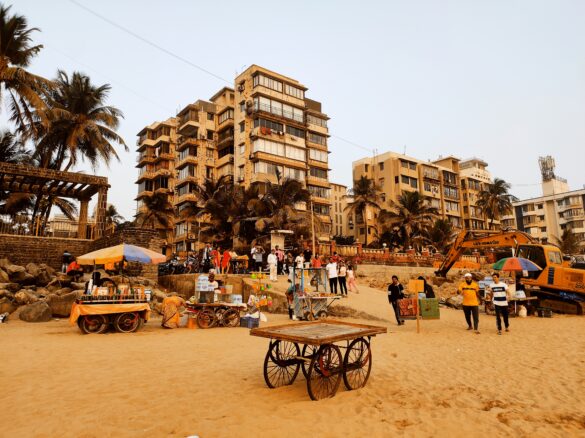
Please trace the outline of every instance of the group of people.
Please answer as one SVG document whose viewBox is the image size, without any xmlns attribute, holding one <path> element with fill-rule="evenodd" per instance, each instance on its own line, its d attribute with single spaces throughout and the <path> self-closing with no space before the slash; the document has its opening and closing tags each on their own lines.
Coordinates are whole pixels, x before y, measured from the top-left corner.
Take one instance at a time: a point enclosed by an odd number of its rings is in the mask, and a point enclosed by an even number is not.
<svg viewBox="0 0 585 438">
<path fill-rule="evenodd" d="M 235 254 L 227 248 L 223 250 L 218 246 L 214 247 L 211 243 L 207 243 L 203 249 L 201 263 L 202 261 L 202 272 L 209 272 L 212 268 L 217 273 L 228 273 L 230 269 L 230 263 Z"/>
<path fill-rule="evenodd" d="M 481 301 L 480 294 L 480 289 L 478 283 L 474 281 L 471 273 L 466 273 L 458 287 L 458 294 L 463 296 L 462 306 L 467 326 L 468 331 L 474 330 L 476 334 L 480 334 L 479 327 L 479 306 Z M 509 332 L 509 322 L 508 301 L 507 297 L 508 291 L 508 285 L 501 281 L 498 273 L 492 273 L 493 283 L 487 286 L 487 294 L 486 298 L 492 301 L 494 306 L 496 317 L 496 325 L 498 334 L 502 335 L 502 319 L 504 331 Z M 405 322 L 400 313 L 399 300 L 405 298 L 404 289 L 397 276 L 393 274 L 391 283 L 388 287 L 388 300 L 392 306 L 398 326 L 403 325 Z M 433 288 L 424 277 L 417 278 L 424 281 L 424 293 L 427 298 L 435 298 Z"/>
</svg>

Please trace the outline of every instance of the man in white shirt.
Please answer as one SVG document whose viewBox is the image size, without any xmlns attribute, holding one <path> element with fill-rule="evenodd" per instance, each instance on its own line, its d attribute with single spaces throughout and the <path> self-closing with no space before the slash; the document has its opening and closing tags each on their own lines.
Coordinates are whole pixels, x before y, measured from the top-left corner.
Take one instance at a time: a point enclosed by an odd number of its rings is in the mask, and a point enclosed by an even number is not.
<svg viewBox="0 0 585 438">
<path fill-rule="evenodd" d="M 275 249 L 272 249 L 270 254 L 267 257 L 267 263 L 269 267 L 270 276 L 270 280 L 273 281 L 277 281 L 277 268 L 278 260 L 275 251 Z"/>
<path fill-rule="evenodd" d="M 262 255 L 264 252 L 263 248 L 259 245 L 257 243 L 251 250 L 251 254 L 254 261 L 254 269 L 259 272 L 263 271 L 262 270 Z"/>
<path fill-rule="evenodd" d="M 496 319 L 498 334 L 502 335 L 502 329 L 501 318 L 503 317 L 505 329 L 506 332 L 509 332 L 508 307 L 507 294 L 508 290 L 508 286 L 506 283 L 500 282 L 499 274 L 495 272 L 492 276 L 494 283 L 489 286 L 489 292 L 494 305 L 494 307 L 496 314 Z"/>
<path fill-rule="evenodd" d="M 299 278 L 300 276 L 302 271 L 301 270 L 304 266 L 304 258 L 301 252 L 296 257 L 294 261 L 295 263 L 296 274 Z"/>
<path fill-rule="evenodd" d="M 337 280 L 338 274 L 337 263 L 329 259 L 329 261 L 325 268 L 326 268 L 327 275 L 329 279 L 330 291 L 332 293 L 337 294 Z"/>
</svg>

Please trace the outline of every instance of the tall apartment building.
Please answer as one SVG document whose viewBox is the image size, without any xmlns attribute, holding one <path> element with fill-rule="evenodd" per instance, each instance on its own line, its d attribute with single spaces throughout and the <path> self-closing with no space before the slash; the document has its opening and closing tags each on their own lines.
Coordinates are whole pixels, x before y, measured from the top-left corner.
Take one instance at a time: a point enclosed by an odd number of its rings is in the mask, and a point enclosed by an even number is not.
<svg viewBox="0 0 585 438">
<path fill-rule="evenodd" d="M 442 218 L 447 219 L 457 228 L 486 229 L 486 220 L 480 216 L 475 206 L 478 192 L 492 179 L 486 168 L 487 164 L 481 160 L 473 159 L 462 161 L 456 157 L 450 156 L 432 161 L 425 161 L 394 152 L 387 152 L 373 157 L 364 158 L 353 163 L 353 177 L 354 181 L 363 176 L 373 180 L 380 186 L 382 207 L 388 209 L 393 201 L 397 203 L 400 195 L 405 191 L 417 191 L 425 196 L 430 206 L 437 208 Z M 366 231 L 370 242 L 377 231 L 377 213 L 371 210 L 366 212 L 366 218 L 360 217 L 351 218 L 355 223 L 354 238 L 364 243 Z"/>
<path fill-rule="evenodd" d="M 224 87 L 208 101 L 199 100 L 180 111 L 176 117 L 166 122 L 174 136 L 174 142 L 168 144 L 177 150 L 173 162 L 176 174 L 169 176 L 168 186 L 173 190 L 173 201 L 180 212 L 189 201 L 194 201 L 193 191 L 195 184 L 201 184 L 207 179 L 216 179 L 223 175 L 231 175 L 234 183 L 247 187 L 253 184 L 259 185 L 262 194 L 266 181 L 277 182 L 277 176 L 296 179 L 303 182 L 312 195 L 311 205 L 323 228 L 323 235 L 329 236 L 331 229 L 330 207 L 331 186 L 328 180 L 328 116 L 322 112 L 321 103 L 304 97 L 308 88 L 295 80 L 253 64 L 235 78 L 235 88 Z M 197 226 L 179 215 L 176 219 L 174 238 L 174 251 L 192 250 L 197 239 Z M 138 146 L 141 153 L 153 140 L 142 138 L 159 124 L 154 124 L 141 131 Z M 140 197 L 149 192 L 139 185 L 138 208 L 140 208 Z M 139 158 L 140 173 L 147 163 Z M 297 209 L 306 209 L 311 207 L 298 204 Z M 145 179 L 139 179 L 136 183 L 141 184 Z"/>
<path fill-rule="evenodd" d="M 514 209 L 513 214 L 503 217 L 502 226 L 511 227 L 523 231 L 544 242 L 559 244 L 564 231 L 568 229 L 574 233 L 577 239 L 581 241 L 581 246 L 585 246 L 585 188 L 571 191 L 566 180 L 554 174 L 555 163 L 552 157 L 545 157 L 540 159 L 542 178 L 542 196 L 518 201 L 513 203 Z"/>
<path fill-rule="evenodd" d="M 348 218 L 349 216 L 347 211 L 345 210 L 348 204 L 347 191 L 347 186 L 335 183 L 331 183 L 331 215 L 332 223 L 331 234 L 334 236 L 348 236 L 353 234 L 349 228 L 350 224 Z"/>
</svg>

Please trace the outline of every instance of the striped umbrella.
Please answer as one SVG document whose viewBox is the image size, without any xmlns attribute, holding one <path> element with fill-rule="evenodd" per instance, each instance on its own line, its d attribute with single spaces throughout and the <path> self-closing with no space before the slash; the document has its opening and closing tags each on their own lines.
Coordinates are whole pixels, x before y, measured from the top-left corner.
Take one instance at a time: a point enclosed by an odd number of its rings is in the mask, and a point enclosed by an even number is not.
<svg viewBox="0 0 585 438">
<path fill-rule="evenodd" d="M 533 262 L 527 259 L 518 257 L 509 257 L 498 260 L 493 266 L 493 269 L 503 271 L 540 271 L 543 269 Z"/>
<path fill-rule="evenodd" d="M 102 249 L 77 257 L 77 262 L 81 265 L 88 265 L 114 263 L 124 260 L 131 262 L 137 262 L 155 264 L 161 263 L 166 261 L 166 256 L 151 250 L 138 246 L 126 244 L 121 244 L 119 245 Z"/>
</svg>

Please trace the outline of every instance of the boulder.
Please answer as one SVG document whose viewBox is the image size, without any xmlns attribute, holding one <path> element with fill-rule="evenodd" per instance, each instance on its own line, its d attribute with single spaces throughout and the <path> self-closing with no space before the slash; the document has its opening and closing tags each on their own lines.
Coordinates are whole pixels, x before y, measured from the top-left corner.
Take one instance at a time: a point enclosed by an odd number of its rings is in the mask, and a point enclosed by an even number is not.
<svg viewBox="0 0 585 438">
<path fill-rule="evenodd" d="M 14 293 L 21 289 L 21 288 L 20 284 L 16 283 L 0 283 L 0 289 L 4 289 Z"/>
<path fill-rule="evenodd" d="M 13 264 L 8 260 L 9 259 L 4 258 L 0 259 L 0 268 L 3 268 L 1 269 L 6 270 L 6 267 Z"/>
<path fill-rule="evenodd" d="M 4 298 L 0 298 L 0 314 L 7 313 L 11 313 L 15 311 L 17 307 L 13 304 L 12 300 L 6 297 L 2 297 Z"/>
<path fill-rule="evenodd" d="M 35 285 L 36 281 L 36 277 L 29 273 L 25 271 L 24 278 L 18 282 L 22 285 Z"/>
<path fill-rule="evenodd" d="M 474 281 L 482 281 L 485 277 L 486 276 L 484 273 L 480 272 L 472 272 L 471 274 Z"/>
<path fill-rule="evenodd" d="M 29 322 L 46 322 L 51 320 L 51 310 L 49 306 L 45 301 L 39 301 L 34 303 L 24 306 L 20 309 L 19 318 L 24 321 Z"/>
<path fill-rule="evenodd" d="M 76 299 L 83 295 L 83 290 L 77 290 L 60 296 L 52 294 L 47 297 L 47 303 L 51 310 L 52 315 L 58 317 L 67 317 L 70 315 L 72 306 Z"/>
<path fill-rule="evenodd" d="M 26 274 L 26 270 L 24 267 L 16 265 L 10 265 L 6 267 L 6 272 L 8 273 L 9 277 L 12 282 L 19 282 L 23 280 L 25 278 Z"/>
<path fill-rule="evenodd" d="M 85 290 L 85 282 L 71 282 L 71 283 L 70 287 L 74 290 Z"/>
<path fill-rule="evenodd" d="M 72 281 L 71 277 L 68 276 L 64 274 L 58 274 L 58 276 L 48 283 L 47 286 L 57 286 L 60 288 L 64 287 L 68 287 L 70 286 Z"/>
<path fill-rule="evenodd" d="M 28 263 L 25 268 L 27 272 L 35 277 L 35 278 L 39 276 L 41 272 L 41 270 L 39 266 L 37 264 L 33 263 Z"/>
<path fill-rule="evenodd" d="M 451 307 L 456 309 L 460 309 L 462 308 L 463 296 L 461 295 L 457 295 L 447 298 L 446 303 L 447 307 Z"/>
<path fill-rule="evenodd" d="M 41 287 L 37 287 L 36 290 L 36 295 L 39 297 L 43 297 L 49 294 L 49 291 L 45 288 Z"/>
<path fill-rule="evenodd" d="M 72 290 L 72 289 L 68 287 L 63 287 L 65 288 L 61 288 L 53 292 L 54 295 L 60 296 L 65 295 L 73 291 Z"/>
<path fill-rule="evenodd" d="M 41 269 L 39 274 L 36 278 L 36 285 L 41 286 L 45 286 L 49 284 L 53 278 L 53 277 L 48 271 Z"/>
<path fill-rule="evenodd" d="M 23 289 L 18 292 L 14 295 L 14 299 L 17 305 L 25 305 L 33 303 L 39 301 L 39 299 L 32 291 Z"/>
<path fill-rule="evenodd" d="M 12 301 L 14 299 L 14 295 L 13 293 L 9 291 L 4 289 L 0 289 L 0 298 L 7 298 Z"/>
<path fill-rule="evenodd" d="M 43 271 L 47 272 L 50 276 L 54 276 L 56 274 L 56 270 L 50 266 L 46 264 L 43 263 L 39 265 L 39 268 Z"/>
<path fill-rule="evenodd" d="M 0 268 L 0 283 L 6 283 L 10 282 L 9 276 L 7 272 Z"/>
</svg>

